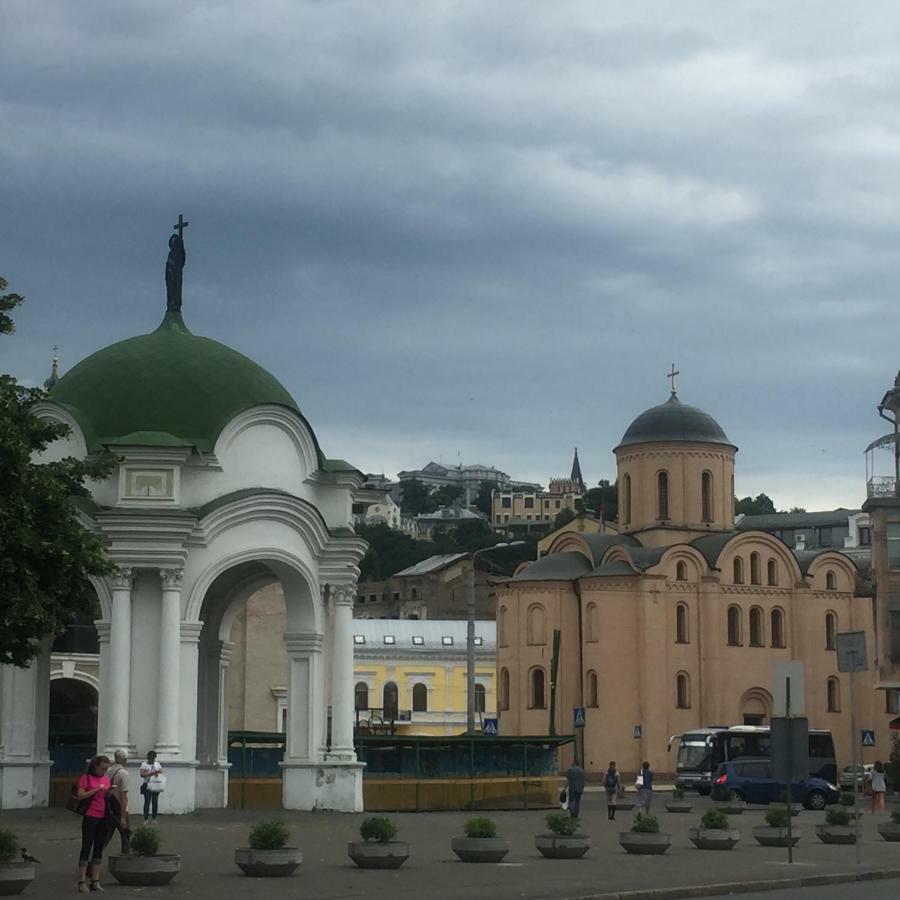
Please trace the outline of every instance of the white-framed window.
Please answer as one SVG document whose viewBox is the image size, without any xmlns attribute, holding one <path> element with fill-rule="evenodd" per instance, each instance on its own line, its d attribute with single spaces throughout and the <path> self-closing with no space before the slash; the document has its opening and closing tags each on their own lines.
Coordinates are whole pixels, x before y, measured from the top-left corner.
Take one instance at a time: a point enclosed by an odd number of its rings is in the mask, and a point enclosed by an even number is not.
<svg viewBox="0 0 900 900">
<path fill-rule="evenodd" d="M 475 636 L 474 639 L 474 645 L 477 646 L 482 646 L 483 644 L 483 638 L 480 636 Z"/>
<path fill-rule="evenodd" d="M 396 639 L 394 635 L 383 635 L 383 643 L 386 645 L 395 645 Z"/>
<path fill-rule="evenodd" d="M 414 635 L 411 640 L 413 646 L 424 646 L 424 636 Z"/>
<path fill-rule="evenodd" d="M 135 505 L 173 505 L 177 499 L 179 483 L 178 475 L 180 470 L 173 467 L 153 467 L 124 465 L 120 468 L 119 485 L 119 501 Z"/>
<path fill-rule="evenodd" d="M 358 634 L 353 634 L 353 640 L 355 645 L 364 645 L 366 642 L 365 636 Z"/>
<path fill-rule="evenodd" d="M 452 636 L 442 636 L 442 646 L 453 646 L 454 640 Z"/>
</svg>

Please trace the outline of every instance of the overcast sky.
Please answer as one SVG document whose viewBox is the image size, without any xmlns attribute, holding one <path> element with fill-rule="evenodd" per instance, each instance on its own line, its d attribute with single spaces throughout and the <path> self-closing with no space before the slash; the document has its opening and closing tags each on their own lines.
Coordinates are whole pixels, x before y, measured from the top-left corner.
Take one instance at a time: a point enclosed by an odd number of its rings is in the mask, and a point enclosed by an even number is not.
<svg viewBox="0 0 900 900">
<path fill-rule="evenodd" d="M 613 448 L 634 416 L 668 397 L 667 369 L 677 363 L 680 399 L 711 412 L 740 449 L 735 481 L 738 496 L 767 491 L 780 508 L 859 506 L 865 494 L 864 446 L 887 428 L 874 409 L 900 365 L 897 292 L 900 260 L 900 10 L 896 3 L 552 2 L 193 2 L 4 0 L 0 11 L 0 271 L 29 301 L 17 316 L 18 333 L 0 344 L 0 367 L 28 383 L 43 381 L 56 342 L 64 371 L 97 348 L 156 327 L 165 307 L 164 265 L 171 226 L 180 211 L 190 220 L 184 313 L 190 329 L 233 346 L 271 370 L 298 400 L 328 454 L 389 475 L 434 460 L 493 463 L 517 478 L 542 481 L 567 472 L 577 443 L 587 481 L 615 476 Z"/>
</svg>

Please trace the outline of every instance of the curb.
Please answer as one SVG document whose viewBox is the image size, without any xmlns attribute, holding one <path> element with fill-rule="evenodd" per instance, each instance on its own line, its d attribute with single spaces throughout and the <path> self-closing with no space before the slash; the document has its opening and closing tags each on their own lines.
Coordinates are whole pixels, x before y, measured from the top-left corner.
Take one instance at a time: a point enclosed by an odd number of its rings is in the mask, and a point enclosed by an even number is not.
<svg viewBox="0 0 900 900">
<path fill-rule="evenodd" d="M 563 900 L 680 900 L 684 898 L 711 897 L 723 895 L 783 890 L 817 886 L 900 878 L 900 869 L 880 869 L 855 872 L 801 876 L 801 877 L 682 886 L 676 887 L 643 889 L 574 896 Z"/>
</svg>

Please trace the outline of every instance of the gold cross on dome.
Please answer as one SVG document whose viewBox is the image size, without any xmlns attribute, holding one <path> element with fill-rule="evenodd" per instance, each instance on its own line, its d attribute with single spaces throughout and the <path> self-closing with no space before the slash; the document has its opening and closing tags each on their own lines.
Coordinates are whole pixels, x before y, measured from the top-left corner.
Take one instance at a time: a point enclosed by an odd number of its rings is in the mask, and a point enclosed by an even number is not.
<svg viewBox="0 0 900 900">
<path fill-rule="evenodd" d="M 667 378 L 671 379 L 671 392 L 673 396 L 676 394 L 676 376 L 681 373 L 675 368 L 674 362 L 671 367 L 671 371 L 667 374 Z"/>
</svg>

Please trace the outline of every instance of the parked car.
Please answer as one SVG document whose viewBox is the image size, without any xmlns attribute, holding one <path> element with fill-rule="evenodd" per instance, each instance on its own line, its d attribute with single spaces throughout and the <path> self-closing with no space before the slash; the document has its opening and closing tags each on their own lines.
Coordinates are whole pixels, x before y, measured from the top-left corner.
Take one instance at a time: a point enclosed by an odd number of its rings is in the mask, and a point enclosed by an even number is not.
<svg viewBox="0 0 900 900">
<path fill-rule="evenodd" d="M 785 801 L 786 783 L 773 778 L 772 761 L 768 758 L 744 758 L 720 764 L 713 781 L 712 796 L 714 800 L 736 799 L 755 804 L 766 804 Z M 792 784 L 792 801 L 800 803 L 808 809 L 820 810 L 829 804 L 838 803 L 840 792 L 836 786 L 821 778 L 811 777 Z"/>
<path fill-rule="evenodd" d="M 839 786 L 842 790 L 851 791 L 853 790 L 854 779 L 853 774 L 855 766 L 849 765 L 842 770 L 839 776 Z M 863 790 L 865 778 L 871 775 L 874 769 L 874 764 L 866 764 L 861 766 L 857 766 L 856 785 L 858 791 Z"/>
</svg>

